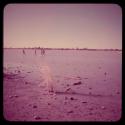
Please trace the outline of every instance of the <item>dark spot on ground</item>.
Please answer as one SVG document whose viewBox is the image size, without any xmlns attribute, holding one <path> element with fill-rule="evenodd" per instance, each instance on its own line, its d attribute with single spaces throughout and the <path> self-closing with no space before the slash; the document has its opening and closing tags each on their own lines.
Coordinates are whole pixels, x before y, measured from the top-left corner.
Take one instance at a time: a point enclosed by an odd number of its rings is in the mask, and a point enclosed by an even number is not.
<svg viewBox="0 0 125 125">
<path fill-rule="evenodd" d="M 84 103 L 88 103 L 85 101 L 81 102 Z"/>
<path fill-rule="evenodd" d="M 35 106 L 34 104 L 33 108 L 37 108 L 36 104 Z"/>
<path fill-rule="evenodd" d="M 34 116 L 34 117 L 36 120 L 40 120 L 42 118 L 38 116 Z"/>
<path fill-rule="evenodd" d="M 89 110 L 93 110 L 93 108 L 89 108 Z"/>
<path fill-rule="evenodd" d="M 71 111 L 67 112 L 68 113 L 73 113 L 72 109 Z"/>
<path fill-rule="evenodd" d="M 72 85 L 78 85 L 82 84 L 81 80 L 80 82 L 75 83 Z"/>
<path fill-rule="evenodd" d="M 85 78 L 83 79 L 87 79 L 89 78 Z"/>
<path fill-rule="evenodd" d="M 120 94 L 120 92 L 115 92 L 118 94 Z"/>
<path fill-rule="evenodd" d="M 90 86 L 89 89 L 92 89 Z"/>
<path fill-rule="evenodd" d="M 74 98 L 72 97 L 69 99 L 74 100 Z"/>
<path fill-rule="evenodd" d="M 66 100 L 69 98 L 65 97 L 65 101 Z"/>
</svg>

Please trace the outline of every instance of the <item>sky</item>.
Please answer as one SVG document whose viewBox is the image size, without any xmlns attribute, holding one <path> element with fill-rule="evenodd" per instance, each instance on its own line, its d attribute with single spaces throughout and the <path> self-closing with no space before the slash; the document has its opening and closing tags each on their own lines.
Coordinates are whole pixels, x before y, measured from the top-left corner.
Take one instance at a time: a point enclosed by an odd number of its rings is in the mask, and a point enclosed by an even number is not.
<svg viewBox="0 0 125 125">
<path fill-rule="evenodd" d="M 15 47 L 13 48 L 20 47 L 18 48 L 27 47 L 36 47 L 59 48 L 85 48 L 108 49 L 122 49 L 122 10 L 120 6 L 116 4 L 7 4 L 4 9 L 4 34 L 3 38 L 4 42 L 3 43 L 4 47 Z"/>
</svg>

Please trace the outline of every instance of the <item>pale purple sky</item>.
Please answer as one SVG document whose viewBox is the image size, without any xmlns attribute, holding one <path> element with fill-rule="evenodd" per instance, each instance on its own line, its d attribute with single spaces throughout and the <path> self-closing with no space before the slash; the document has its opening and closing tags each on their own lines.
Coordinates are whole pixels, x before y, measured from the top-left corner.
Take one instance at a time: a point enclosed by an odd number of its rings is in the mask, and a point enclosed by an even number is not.
<svg viewBox="0 0 125 125">
<path fill-rule="evenodd" d="M 62 47 L 70 48 L 74 47 L 85 48 L 115 48 L 122 49 L 122 11 L 120 7 L 116 4 L 8 4 L 4 9 L 4 47 L 45 47 L 64 48 Z"/>
</svg>

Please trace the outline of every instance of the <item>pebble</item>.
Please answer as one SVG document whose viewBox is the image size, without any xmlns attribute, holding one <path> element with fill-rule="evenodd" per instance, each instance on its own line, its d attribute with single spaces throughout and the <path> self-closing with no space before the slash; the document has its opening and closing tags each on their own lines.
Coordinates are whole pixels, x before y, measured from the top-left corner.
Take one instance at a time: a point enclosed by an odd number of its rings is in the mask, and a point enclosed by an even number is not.
<svg viewBox="0 0 125 125">
<path fill-rule="evenodd" d="M 85 78 L 83 79 L 87 79 L 89 78 Z"/>
<path fill-rule="evenodd" d="M 93 113 L 89 113 L 89 115 L 93 115 Z"/>
<path fill-rule="evenodd" d="M 25 82 L 25 84 L 28 84 L 28 82 Z"/>
<path fill-rule="evenodd" d="M 81 103 L 88 103 L 85 101 L 83 102 Z"/>
<path fill-rule="evenodd" d="M 117 94 L 120 94 L 120 92 L 117 92 Z"/>
<path fill-rule="evenodd" d="M 9 96 L 9 98 L 11 98 L 16 97 L 16 98 L 20 96 L 17 95 L 12 95 L 14 96 Z"/>
<path fill-rule="evenodd" d="M 89 110 L 93 110 L 93 108 L 89 108 Z"/>
<path fill-rule="evenodd" d="M 106 109 L 105 106 L 101 106 L 101 109 Z"/>
<path fill-rule="evenodd" d="M 74 100 L 74 98 L 72 97 L 69 99 Z"/>
<path fill-rule="evenodd" d="M 73 113 L 73 111 L 69 111 L 68 113 Z"/>
<path fill-rule="evenodd" d="M 89 89 L 92 89 L 90 86 Z"/>
<path fill-rule="evenodd" d="M 81 80 L 80 82 L 75 83 L 72 85 L 78 85 L 82 84 Z"/>
<path fill-rule="evenodd" d="M 106 75 L 108 73 L 105 72 L 104 74 Z"/>
<path fill-rule="evenodd" d="M 65 91 L 67 91 L 71 90 L 71 88 L 69 88 Z"/>
<path fill-rule="evenodd" d="M 36 104 L 35 106 L 34 104 L 33 108 L 37 108 Z"/>
<path fill-rule="evenodd" d="M 77 78 L 81 79 L 82 78 L 78 76 Z"/>
<path fill-rule="evenodd" d="M 35 119 L 38 120 L 42 118 L 38 116 L 34 116 Z"/>
<path fill-rule="evenodd" d="M 64 104 L 67 104 L 67 102 L 64 102 Z"/>
<path fill-rule="evenodd" d="M 14 96 L 9 96 L 9 98 L 12 98 Z"/>
<path fill-rule="evenodd" d="M 18 95 L 14 95 L 14 97 L 18 97 Z"/>
</svg>

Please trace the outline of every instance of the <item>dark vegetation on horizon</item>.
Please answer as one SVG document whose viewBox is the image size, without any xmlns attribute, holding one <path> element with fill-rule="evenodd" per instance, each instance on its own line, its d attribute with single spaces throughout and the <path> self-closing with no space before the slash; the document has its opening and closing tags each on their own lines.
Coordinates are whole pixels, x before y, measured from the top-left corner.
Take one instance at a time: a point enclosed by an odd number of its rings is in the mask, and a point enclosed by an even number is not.
<svg viewBox="0 0 125 125">
<path fill-rule="evenodd" d="M 97 49 L 83 48 L 45 48 L 43 47 L 45 50 L 86 50 L 90 51 L 88 50 L 93 51 L 123 51 L 120 49 Z M 42 49 L 42 47 L 28 47 L 26 48 L 27 47 L 21 48 L 14 48 L 11 47 L 7 48 L 3 48 L 6 49 Z"/>
</svg>

